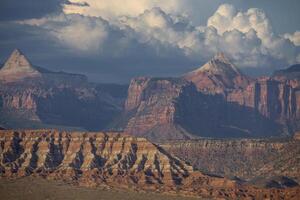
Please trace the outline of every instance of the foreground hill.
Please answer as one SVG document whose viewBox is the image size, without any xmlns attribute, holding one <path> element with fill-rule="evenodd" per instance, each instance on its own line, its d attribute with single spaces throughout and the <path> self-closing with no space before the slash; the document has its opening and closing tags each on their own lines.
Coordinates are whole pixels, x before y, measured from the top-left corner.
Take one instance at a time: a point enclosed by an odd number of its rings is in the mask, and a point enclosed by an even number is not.
<svg viewBox="0 0 300 200">
<path fill-rule="evenodd" d="M 277 140 L 271 139 L 228 139 L 224 140 L 218 139 L 201 139 L 197 140 L 168 142 L 161 145 L 168 151 L 191 164 L 202 171 L 212 174 L 229 177 L 238 177 L 245 180 L 263 180 L 267 181 L 277 177 L 285 177 L 293 181 L 300 183 L 300 139 L 294 139 Z"/>
<path fill-rule="evenodd" d="M 75 132 L 71 133 L 46 130 L 38 131 L 0 131 L 0 137 L 1 177 L 6 177 L 11 178 L 29 176 L 40 176 L 50 179 L 62 180 L 71 183 L 89 187 L 104 187 L 129 188 L 137 190 L 143 190 L 204 197 L 211 198 L 247 199 L 252 198 L 260 199 L 264 198 L 275 199 L 283 198 L 290 199 L 296 199 L 297 195 L 300 191 L 300 187 L 296 187 L 285 189 L 269 189 L 257 188 L 250 185 L 243 185 L 235 181 L 226 178 L 210 176 L 194 170 L 193 168 L 181 160 L 168 153 L 160 147 L 147 141 L 146 139 L 110 133 L 83 133 Z"/>
<path fill-rule="evenodd" d="M 59 72 L 54 72 L 38 67 L 33 66 L 23 53 L 16 49 L 0 70 L 0 125 L 7 128 L 29 128 L 54 127 L 64 129 L 80 129 L 97 130 L 105 128 L 116 115 L 121 112 L 124 99 L 122 90 L 126 90 L 126 87 L 114 85 L 89 83 L 86 77 L 82 75 Z M 120 95 L 115 95 L 116 90 Z"/>
</svg>

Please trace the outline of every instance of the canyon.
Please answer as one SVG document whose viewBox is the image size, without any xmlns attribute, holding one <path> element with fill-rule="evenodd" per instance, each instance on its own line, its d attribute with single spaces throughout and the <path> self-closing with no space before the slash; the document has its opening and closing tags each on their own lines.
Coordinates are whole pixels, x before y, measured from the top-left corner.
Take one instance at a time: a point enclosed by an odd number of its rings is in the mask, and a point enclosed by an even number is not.
<svg viewBox="0 0 300 200">
<path fill-rule="evenodd" d="M 114 188 L 207 198 L 236 199 L 297 199 L 300 189 L 299 135 L 300 125 L 300 65 L 295 65 L 283 70 L 276 71 L 272 76 L 266 77 L 250 78 L 237 69 L 224 54 L 218 54 L 203 66 L 180 77 L 137 77 L 132 79 L 129 85 L 90 83 L 85 75 L 51 71 L 33 65 L 20 50 L 15 50 L 0 70 L 0 177 L 5 180 L 29 177 L 35 178 L 40 177 L 79 186 L 109 189 Z"/>
<path fill-rule="evenodd" d="M 256 198 L 275 199 L 283 198 L 290 199 L 297 199 L 300 189 L 299 187 L 292 187 L 284 189 L 272 188 L 261 188 L 246 184 L 240 183 L 236 180 L 204 174 L 192 168 L 193 167 L 164 150 L 163 148 L 144 139 L 118 133 L 92 132 L 72 132 L 49 130 L 34 130 L 18 131 L 2 130 L 0 133 L 0 155 L 1 161 L 0 170 L 2 178 L 16 178 L 30 176 L 38 176 L 53 180 L 60 180 L 69 183 L 89 187 L 123 188 L 148 191 L 153 191 L 171 194 L 175 194 L 204 197 L 205 198 L 221 198 L 258 199 Z"/>
</svg>

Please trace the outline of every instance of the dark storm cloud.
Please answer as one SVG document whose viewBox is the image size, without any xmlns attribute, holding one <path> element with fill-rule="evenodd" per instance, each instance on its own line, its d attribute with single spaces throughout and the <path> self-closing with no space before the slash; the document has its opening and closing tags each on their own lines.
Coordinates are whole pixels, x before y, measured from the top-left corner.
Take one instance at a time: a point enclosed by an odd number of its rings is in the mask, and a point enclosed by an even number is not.
<svg viewBox="0 0 300 200">
<path fill-rule="evenodd" d="M 53 13 L 60 12 L 62 8 L 62 3 L 63 3 L 67 0 L 1 0 L 0 3 L 0 19 L 1 21 L 8 20 L 17 20 L 33 18 L 37 18 Z"/>
<path fill-rule="evenodd" d="M 169 48 L 157 41 L 153 41 L 152 45 L 140 43 L 133 38 L 127 39 L 123 32 L 110 26 L 106 27 L 109 35 L 102 47 L 103 51 L 85 52 L 73 50 L 63 45 L 54 37 L 49 33 L 53 27 L 43 28 L 10 22 L 2 22 L 0 25 L 0 63 L 4 62 L 14 48 L 20 48 L 34 65 L 41 66 L 54 71 L 63 71 L 84 74 L 88 76 L 90 80 L 97 82 L 107 82 L 128 83 L 131 78 L 137 76 L 170 76 L 178 75 L 185 72 L 188 67 L 192 67 L 196 64 L 185 57 L 179 49 Z M 74 15 L 73 18 L 79 20 L 101 20 L 96 18 L 84 18 L 78 15 Z M 65 26 L 67 21 L 59 25 L 55 24 L 57 30 Z M 163 57 L 156 54 L 163 54 Z M 124 46 L 122 44 L 129 44 Z"/>
</svg>

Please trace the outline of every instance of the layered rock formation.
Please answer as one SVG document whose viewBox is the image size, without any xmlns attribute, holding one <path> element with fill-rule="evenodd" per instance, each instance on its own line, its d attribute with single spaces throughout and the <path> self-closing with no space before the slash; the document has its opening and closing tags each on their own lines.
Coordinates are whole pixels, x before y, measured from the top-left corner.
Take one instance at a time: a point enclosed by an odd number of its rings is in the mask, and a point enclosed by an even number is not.
<svg viewBox="0 0 300 200">
<path fill-rule="evenodd" d="M 132 80 L 129 88 L 128 97 L 125 106 L 125 110 L 128 120 L 125 131 L 126 132 L 139 136 L 144 136 L 155 140 L 156 138 L 161 139 L 179 138 L 181 139 L 190 138 L 190 135 L 178 125 L 176 123 L 176 115 L 175 113 L 177 109 L 176 102 L 179 97 L 187 93 L 191 94 L 196 91 L 194 86 L 186 81 L 175 78 L 164 79 L 140 77 Z"/>
<path fill-rule="evenodd" d="M 203 139 L 190 141 L 182 141 L 166 143 L 162 146 L 170 152 L 190 163 L 195 167 L 206 172 L 223 176 L 232 177 L 238 177 L 247 180 L 272 179 L 274 177 L 284 176 L 294 180 L 300 183 L 300 141 L 295 139 L 283 140 L 255 140 L 251 139 L 231 140 Z"/>
<path fill-rule="evenodd" d="M 141 138 L 111 133 L 85 133 L 75 132 L 71 133 L 46 130 L 38 131 L 0 131 L 0 169 L 1 177 L 7 177 L 40 176 L 51 179 L 57 179 L 85 186 L 93 187 L 97 186 L 129 188 L 172 193 L 178 193 L 182 195 L 192 195 L 210 198 L 247 199 L 276 199 L 281 198 L 292 199 L 296 199 L 300 189 L 296 187 L 288 189 L 261 189 L 245 185 L 241 185 L 228 179 L 209 176 L 193 170 L 192 167 L 168 153 L 164 149 Z"/>
<path fill-rule="evenodd" d="M 122 105 L 125 97 L 119 96 L 114 96 L 108 91 L 104 89 L 110 85 L 99 85 L 88 82 L 86 77 L 82 75 L 72 74 L 61 72 L 54 72 L 38 67 L 32 66 L 28 60 L 19 50 L 15 50 L 0 71 L 0 123 L 6 127 L 12 128 L 56 127 L 72 128 L 77 127 L 80 129 L 97 130 L 105 128 L 110 122 L 122 109 Z"/>
</svg>

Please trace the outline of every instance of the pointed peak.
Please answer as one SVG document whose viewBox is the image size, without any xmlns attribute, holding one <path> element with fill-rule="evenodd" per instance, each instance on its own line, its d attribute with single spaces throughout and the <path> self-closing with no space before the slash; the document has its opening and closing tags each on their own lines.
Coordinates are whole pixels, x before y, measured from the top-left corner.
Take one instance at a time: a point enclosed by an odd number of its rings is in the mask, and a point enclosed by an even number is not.
<svg viewBox="0 0 300 200">
<path fill-rule="evenodd" d="M 224 53 L 218 53 L 207 63 L 197 70 L 199 71 L 206 72 L 214 74 L 223 74 L 228 73 L 232 74 L 241 75 L 241 72 L 231 63 L 230 59 L 227 58 Z"/>
<path fill-rule="evenodd" d="M 20 49 L 16 48 L 17 49 L 14 49 L 11 55 L 23 55 L 22 51 Z"/>
<path fill-rule="evenodd" d="M 19 49 L 15 49 L 11 54 L 7 61 L 6 62 L 3 68 L 3 69 L 8 68 L 23 67 L 32 68 L 32 66 L 28 59 L 26 57 Z"/>
<path fill-rule="evenodd" d="M 10 56 L 0 71 L 0 79 L 10 80 L 21 79 L 28 77 L 35 77 L 40 76 L 40 74 L 37 69 L 34 68 L 26 57 L 19 49 L 15 49 Z"/>
<path fill-rule="evenodd" d="M 230 63 L 230 61 L 225 55 L 223 52 L 220 52 L 216 54 L 213 58 L 213 60 L 218 60 L 225 63 Z"/>
<path fill-rule="evenodd" d="M 210 76 L 214 76 L 231 77 L 231 78 L 239 76 L 244 76 L 244 74 L 237 69 L 234 64 L 231 63 L 230 59 L 227 58 L 224 53 L 217 53 L 212 59 L 202 66 L 195 70 L 190 72 L 185 75 L 187 77 L 194 77 L 198 76 L 203 73 Z"/>
</svg>

